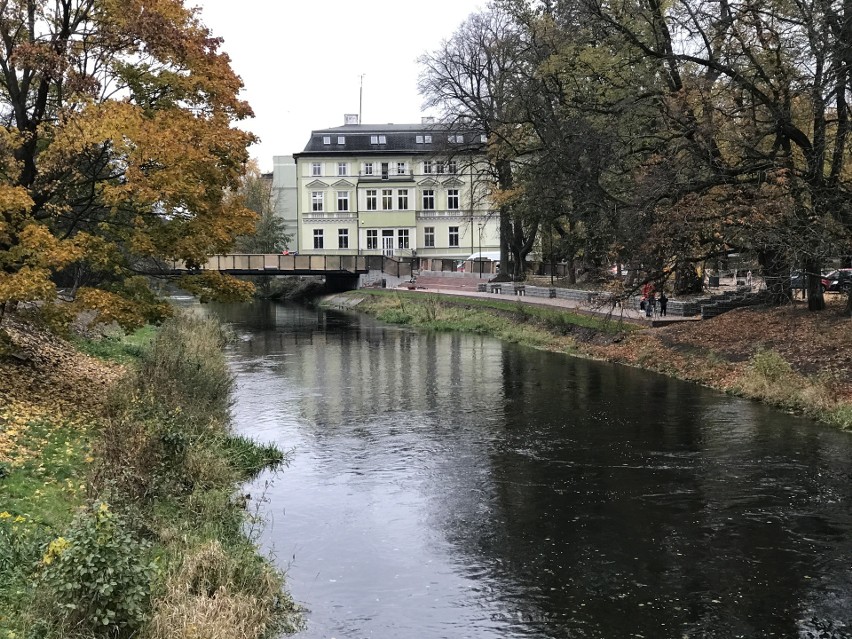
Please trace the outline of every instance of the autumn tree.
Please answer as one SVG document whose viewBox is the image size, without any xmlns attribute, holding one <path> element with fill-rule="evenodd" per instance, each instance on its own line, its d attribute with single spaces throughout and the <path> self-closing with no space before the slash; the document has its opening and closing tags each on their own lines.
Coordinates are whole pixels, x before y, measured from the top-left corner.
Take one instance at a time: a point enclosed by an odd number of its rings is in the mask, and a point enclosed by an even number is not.
<svg viewBox="0 0 852 639">
<path fill-rule="evenodd" d="M 237 199 L 225 197 L 226 189 L 238 190 L 253 136 L 232 126 L 252 114 L 249 106 L 237 97 L 242 84 L 230 67 L 229 60 L 194 10 L 186 8 L 181 0 L 0 0 L 0 283 L 0 305 L 30 300 L 48 300 L 54 298 L 56 271 L 82 265 L 110 276 L 97 285 L 107 292 L 92 296 L 103 307 L 123 295 L 132 301 L 133 277 L 147 260 L 180 259 L 191 265 L 202 263 L 208 254 L 227 250 L 234 236 L 252 231 L 255 216 Z"/>
<path fill-rule="evenodd" d="M 616 2 L 583 1 L 583 6 L 602 26 L 618 34 L 637 53 L 657 63 L 659 76 L 665 83 L 665 92 L 652 98 L 660 108 L 660 136 L 666 140 L 661 153 L 646 158 L 642 179 L 657 198 L 652 207 L 658 236 L 671 244 L 689 234 L 691 243 L 704 244 L 713 238 L 721 245 L 750 247 L 759 254 L 768 281 L 778 283 L 777 295 L 784 296 L 789 265 L 803 264 L 806 271 L 816 276 L 825 257 L 852 253 L 849 181 L 849 128 L 850 63 L 852 59 L 852 5 L 847 1 L 822 0 L 811 3 L 777 0 L 769 3 L 752 0 L 715 2 L 696 0 L 661 3 L 656 0 L 620 0 Z M 817 276 L 809 278 L 809 307 L 815 311 L 824 307 Z"/>
</svg>

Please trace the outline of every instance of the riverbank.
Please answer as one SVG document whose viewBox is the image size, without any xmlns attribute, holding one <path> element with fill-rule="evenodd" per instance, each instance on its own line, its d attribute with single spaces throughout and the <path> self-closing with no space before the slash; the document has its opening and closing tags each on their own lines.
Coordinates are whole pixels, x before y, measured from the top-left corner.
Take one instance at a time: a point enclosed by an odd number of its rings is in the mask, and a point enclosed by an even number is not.
<svg viewBox="0 0 852 639">
<path fill-rule="evenodd" d="M 358 290 L 328 298 L 326 304 L 355 308 L 384 321 L 435 330 L 459 330 L 483 334 L 528 346 L 642 368 L 740 396 L 751 398 L 843 428 L 852 430 L 852 332 L 848 318 L 840 314 L 842 300 L 832 300 L 824 313 L 809 313 L 804 304 L 738 309 L 708 320 L 654 328 L 643 328 L 601 316 L 574 313 L 565 309 L 436 293 Z"/>
<path fill-rule="evenodd" d="M 254 537 L 261 523 L 247 512 L 248 496 L 235 497 L 238 486 L 263 469 L 283 463 L 281 451 L 231 434 L 229 426 L 231 379 L 222 351 L 225 335 L 216 323 L 184 316 L 168 322 L 156 334 L 134 339 L 81 344 L 86 350 L 108 355 L 113 361 L 91 357 L 48 332 L 7 315 L 0 367 L 0 511 L 0 638 L 139 637 L 150 639 L 241 637 L 261 639 L 300 628 L 301 615 L 283 589 L 283 575 L 258 551 Z"/>
</svg>

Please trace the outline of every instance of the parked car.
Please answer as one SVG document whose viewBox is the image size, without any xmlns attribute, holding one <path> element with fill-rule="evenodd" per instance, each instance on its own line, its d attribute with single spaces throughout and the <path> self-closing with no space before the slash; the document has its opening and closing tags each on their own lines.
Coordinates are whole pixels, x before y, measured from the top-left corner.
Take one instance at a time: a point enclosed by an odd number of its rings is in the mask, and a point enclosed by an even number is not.
<svg viewBox="0 0 852 639">
<path fill-rule="evenodd" d="M 852 291 L 852 268 L 835 269 L 822 277 L 821 282 L 822 290 L 832 292 L 848 292 Z"/>
</svg>

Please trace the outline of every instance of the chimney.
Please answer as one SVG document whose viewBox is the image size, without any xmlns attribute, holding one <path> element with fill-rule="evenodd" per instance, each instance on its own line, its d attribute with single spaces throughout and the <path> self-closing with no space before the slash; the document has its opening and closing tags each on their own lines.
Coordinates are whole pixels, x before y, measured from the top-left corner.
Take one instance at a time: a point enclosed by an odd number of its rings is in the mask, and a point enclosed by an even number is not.
<svg viewBox="0 0 852 639">
<path fill-rule="evenodd" d="M 344 114 L 344 125 L 356 125 L 360 124 L 359 122 L 359 118 L 358 114 Z"/>
</svg>

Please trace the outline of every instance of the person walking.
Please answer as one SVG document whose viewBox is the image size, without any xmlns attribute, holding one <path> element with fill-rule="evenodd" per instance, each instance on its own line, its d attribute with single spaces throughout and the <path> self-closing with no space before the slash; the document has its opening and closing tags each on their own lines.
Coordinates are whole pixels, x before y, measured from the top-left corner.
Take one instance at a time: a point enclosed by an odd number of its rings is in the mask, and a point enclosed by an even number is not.
<svg viewBox="0 0 852 639">
<path fill-rule="evenodd" d="M 652 317 L 655 310 L 656 304 L 656 300 L 655 293 L 652 288 L 648 294 L 646 304 L 646 317 Z"/>
<path fill-rule="evenodd" d="M 660 316 L 667 316 L 667 305 L 668 299 L 664 291 L 661 291 L 659 299 L 660 309 Z"/>
</svg>

